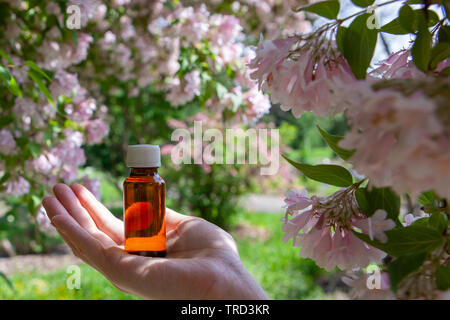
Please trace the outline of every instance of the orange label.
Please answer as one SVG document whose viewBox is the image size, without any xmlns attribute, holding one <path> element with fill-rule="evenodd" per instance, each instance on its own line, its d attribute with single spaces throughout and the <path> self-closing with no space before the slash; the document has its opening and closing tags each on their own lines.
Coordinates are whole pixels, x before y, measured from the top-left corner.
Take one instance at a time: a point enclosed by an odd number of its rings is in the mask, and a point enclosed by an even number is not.
<svg viewBox="0 0 450 320">
<path fill-rule="evenodd" d="M 130 205 L 125 212 L 125 217 L 126 235 L 134 231 L 143 230 L 149 227 L 155 218 L 155 212 L 150 202 L 137 202 Z"/>
</svg>

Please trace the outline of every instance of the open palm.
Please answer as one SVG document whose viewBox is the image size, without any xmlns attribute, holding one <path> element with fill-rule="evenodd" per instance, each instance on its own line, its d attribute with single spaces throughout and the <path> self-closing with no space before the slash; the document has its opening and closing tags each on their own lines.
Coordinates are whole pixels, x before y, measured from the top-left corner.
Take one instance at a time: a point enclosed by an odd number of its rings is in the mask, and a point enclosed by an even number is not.
<svg viewBox="0 0 450 320">
<path fill-rule="evenodd" d="M 123 221 L 117 218 L 105 207 L 83 186 L 77 184 L 70 186 L 59 184 L 54 187 L 55 197 L 50 196 L 43 199 L 43 204 L 52 223 L 72 250 L 74 254 L 99 271 L 120 290 L 150 299 L 256 299 L 267 298 L 264 292 L 245 268 L 240 260 L 235 242 L 229 234 L 220 228 L 202 219 L 180 214 L 167 208 L 166 213 L 167 241 L 167 258 L 151 258 L 128 254 L 123 248 L 124 240 L 124 230 Z"/>
</svg>

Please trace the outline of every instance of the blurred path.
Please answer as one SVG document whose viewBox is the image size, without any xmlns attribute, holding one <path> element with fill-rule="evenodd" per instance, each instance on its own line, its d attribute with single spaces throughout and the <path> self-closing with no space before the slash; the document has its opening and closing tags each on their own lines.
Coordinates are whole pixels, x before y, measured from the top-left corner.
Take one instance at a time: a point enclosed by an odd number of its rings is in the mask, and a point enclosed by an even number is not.
<svg viewBox="0 0 450 320">
<path fill-rule="evenodd" d="M 253 194 L 243 197 L 240 201 L 240 205 L 246 210 L 264 213 L 276 213 L 276 214 L 284 212 L 285 210 L 283 207 L 285 204 L 283 200 L 284 198 L 280 196 L 275 195 Z"/>
<path fill-rule="evenodd" d="M 68 254 L 50 254 L 40 255 L 36 254 L 24 255 L 19 255 L 12 257 L 8 257 L 0 258 L 0 271 L 9 276 L 17 272 L 24 272 L 37 271 L 40 273 L 45 273 L 50 271 L 59 269 L 64 268 L 70 265 L 77 264 L 81 263 L 81 260 L 76 257 L 72 254 L 66 253 Z"/>
</svg>

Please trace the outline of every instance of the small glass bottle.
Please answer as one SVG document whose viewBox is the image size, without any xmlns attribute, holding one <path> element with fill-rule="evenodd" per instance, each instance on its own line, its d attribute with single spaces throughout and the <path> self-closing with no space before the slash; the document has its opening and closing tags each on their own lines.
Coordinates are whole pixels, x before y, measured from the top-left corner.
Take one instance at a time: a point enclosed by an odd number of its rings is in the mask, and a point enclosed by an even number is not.
<svg viewBox="0 0 450 320">
<path fill-rule="evenodd" d="M 161 177 L 157 174 L 157 168 L 161 166 L 159 146 L 142 144 L 128 146 L 127 155 L 127 167 L 131 168 L 130 173 L 123 185 L 124 199 L 125 248 L 128 253 L 146 256 L 157 257 L 164 257 L 166 253 L 165 203 L 165 183 Z"/>
</svg>

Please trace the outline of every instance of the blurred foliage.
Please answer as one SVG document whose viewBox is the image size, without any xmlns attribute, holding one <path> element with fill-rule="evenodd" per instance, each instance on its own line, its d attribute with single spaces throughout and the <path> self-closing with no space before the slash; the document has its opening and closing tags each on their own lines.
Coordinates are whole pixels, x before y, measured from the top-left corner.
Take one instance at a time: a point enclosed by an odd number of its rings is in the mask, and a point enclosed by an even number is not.
<svg viewBox="0 0 450 320">
<path fill-rule="evenodd" d="M 335 116 L 319 117 L 310 112 L 304 113 L 301 118 L 296 118 L 290 113 L 282 111 L 277 105 L 272 106 L 270 114 L 264 117 L 262 121 L 273 121 L 279 130 L 281 145 L 287 147 L 286 155 L 291 159 L 295 159 L 296 161 L 311 164 L 316 164 L 324 161 L 341 162 L 330 148 L 320 134 L 317 128 L 318 125 L 329 133 L 335 135 L 343 136 L 348 129 L 345 116 L 342 113 Z M 329 193 L 336 191 L 336 188 L 306 178 L 302 175 L 298 174 L 299 181 L 297 185 L 304 186 L 308 191 L 321 194 Z M 284 158 L 279 161 L 285 161 Z"/>
</svg>

